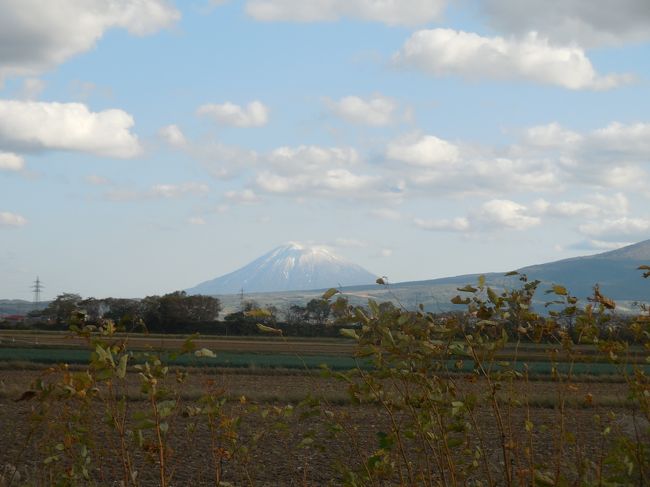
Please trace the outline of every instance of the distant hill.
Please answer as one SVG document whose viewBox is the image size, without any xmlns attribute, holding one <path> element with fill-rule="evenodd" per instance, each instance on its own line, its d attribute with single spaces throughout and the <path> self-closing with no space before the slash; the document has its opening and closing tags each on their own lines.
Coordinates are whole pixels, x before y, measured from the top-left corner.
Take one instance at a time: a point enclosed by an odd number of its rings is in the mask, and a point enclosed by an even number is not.
<svg viewBox="0 0 650 487">
<path fill-rule="evenodd" d="M 599 284 L 601 291 L 606 295 L 616 300 L 650 301 L 650 283 L 642 281 L 638 266 L 643 265 L 650 265 L 650 239 L 623 248 L 595 255 L 562 260 L 545 264 L 531 266 L 519 269 L 530 277 L 549 283 L 560 283 L 567 287 L 573 294 L 579 297 L 587 297 L 593 290 L 594 284 Z"/>
<path fill-rule="evenodd" d="M 254 292 L 274 292 L 310 290 L 323 288 L 358 285 L 369 285 L 375 282 L 376 276 L 359 266 L 344 260 L 322 247 L 306 246 L 295 243 L 291 243 L 275 249 L 260 257 L 249 264 L 229 274 L 207 281 L 187 290 L 189 294 L 227 295 L 240 293 L 242 290 L 247 293 Z"/>
<path fill-rule="evenodd" d="M 33 302 L 24 300 L 16 300 L 0 299 L 0 317 L 11 315 L 25 315 L 34 309 L 42 309 L 46 308 L 49 303 L 45 302 L 42 302 L 35 308 Z"/>
<path fill-rule="evenodd" d="M 599 284 L 602 292 L 617 301 L 621 309 L 629 309 L 633 301 L 650 302 L 650 279 L 644 281 L 638 268 L 641 265 L 650 265 L 650 239 L 633 245 L 595 255 L 567 259 L 518 269 L 519 273 L 525 273 L 531 280 L 540 279 L 542 291 L 554 284 L 561 284 L 568 288 L 571 293 L 584 300 L 592 294 L 594 285 Z M 446 311 L 460 308 L 450 303 L 450 299 L 458 293 L 457 288 L 469 284 L 475 284 L 481 274 L 469 274 L 438 279 L 393 283 L 387 287 L 376 285 L 347 286 L 342 288 L 343 293 L 354 303 L 363 304 L 369 297 L 381 301 L 389 301 L 398 302 L 408 308 L 414 308 L 421 303 L 428 311 Z M 316 290 L 308 292 L 261 293 L 248 296 L 262 304 L 303 304 L 322 293 Z M 505 271 L 484 274 L 488 284 L 496 288 L 511 288 L 518 285 L 517 277 L 505 277 Z M 237 301 L 223 295 L 222 299 L 227 307 L 236 308 Z M 541 292 L 538 296 L 540 304 L 545 298 Z"/>
</svg>

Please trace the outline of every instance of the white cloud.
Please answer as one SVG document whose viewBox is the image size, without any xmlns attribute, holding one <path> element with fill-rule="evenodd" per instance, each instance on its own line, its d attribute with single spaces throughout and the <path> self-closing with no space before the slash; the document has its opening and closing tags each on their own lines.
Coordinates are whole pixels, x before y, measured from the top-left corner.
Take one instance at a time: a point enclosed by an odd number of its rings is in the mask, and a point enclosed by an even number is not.
<svg viewBox="0 0 650 487">
<path fill-rule="evenodd" d="M 0 171 L 20 171 L 25 167 L 24 160 L 21 156 L 16 154 L 8 152 L 0 152 Z"/>
<path fill-rule="evenodd" d="M 109 2 L 104 0 L 61 0 L 44 2 L 40 0 L 4 0 L 0 7 L 0 81 L 8 76 L 26 76 L 38 74 L 63 62 L 75 55 L 90 50 L 109 28 L 123 28 L 136 35 L 146 35 L 168 26 L 180 18 L 180 13 L 165 0 L 113 0 Z"/>
<path fill-rule="evenodd" d="M 255 177 L 255 182 L 258 188 L 263 191 L 276 194 L 320 196 L 339 196 L 359 198 L 370 197 L 374 194 L 371 190 L 375 189 L 380 177 L 365 175 L 352 170 L 362 166 L 359 156 L 355 150 L 350 148 L 307 146 L 297 147 L 281 147 L 271 152 L 265 159 L 267 169 L 257 173 Z"/>
<path fill-rule="evenodd" d="M 390 98 L 379 95 L 376 95 L 370 98 L 366 99 L 355 96 L 348 96 L 336 101 L 328 100 L 326 103 L 332 113 L 350 123 L 374 126 L 385 126 L 394 122 L 398 105 L 396 101 Z"/>
<path fill-rule="evenodd" d="M 204 104 L 198 108 L 197 114 L 207 116 L 211 118 L 220 124 L 233 126 L 242 128 L 259 127 L 266 125 L 269 119 L 269 109 L 261 101 L 253 101 L 244 107 L 228 102 L 221 104 Z"/>
<path fill-rule="evenodd" d="M 623 124 L 619 122 L 612 122 L 608 126 L 594 131 L 590 138 L 590 143 L 597 151 L 606 151 L 610 157 L 613 152 L 625 156 L 629 161 L 630 157 L 644 160 L 644 162 L 650 159 L 650 123 Z"/>
<path fill-rule="evenodd" d="M 458 147 L 444 140 L 432 135 L 427 135 L 411 134 L 398 139 L 390 143 L 387 148 L 386 155 L 390 159 L 412 165 L 434 168 L 447 166 L 457 162 L 460 154 Z"/>
<path fill-rule="evenodd" d="M 618 193 L 611 196 L 599 195 L 590 196 L 587 201 L 563 201 L 556 203 L 550 203 L 544 200 L 537 200 L 533 205 L 533 209 L 539 214 L 562 218 L 571 218 L 600 219 L 613 216 L 623 216 L 627 214 L 629 210 L 629 200 L 623 193 Z"/>
<path fill-rule="evenodd" d="M 23 226 L 28 222 L 23 216 L 16 214 L 2 211 L 0 214 L 0 226 L 4 226 L 19 227 Z"/>
<path fill-rule="evenodd" d="M 639 218 L 621 217 L 623 218 L 610 219 L 594 222 L 587 223 L 579 226 L 579 231 L 586 236 L 597 238 L 606 241 L 638 240 L 647 239 L 650 235 L 650 219 L 644 218 Z"/>
<path fill-rule="evenodd" d="M 300 22 L 333 21 L 344 17 L 366 21 L 380 22 L 390 25 L 421 25 L 439 18 L 447 1 L 445 0 L 311 0 L 249 0 L 246 6 L 246 11 L 251 17 L 261 21 L 289 21 Z"/>
<path fill-rule="evenodd" d="M 629 75 L 612 74 L 604 76 L 598 75 L 582 48 L 575 46 L 567 46 L 561 47 L 550 44 L 548 40 L 533 33 L 520 40 L 497 37 L 484 37 L 474 33 L 444 29 L 418 30 L 406 41 L 399 53 L 394 56 L 394 61 L 398 66 L 411 67 L 433 75 L 459 75 L 467 78 L 514 79 L 524 79 L 540 83 L 555 85 L 574 90 L 585 89 L 601 90 L 613 88 L 632 79 Z"/>
<path fill-rule="evenodd" d="M 284 146 L 273 150 L 267 158 L 270 164 L 278 170 L 285 172 L 306 171 L 319 171 L 334 167 L 347 167 L 356 165 L 360 162 L 360 158 L 356 150 L 351 148 L 327 147 L 300 145 L 302 146 L 292 147 Z"/>
<path fill-rule="evenodd" d="M 533 216 L 531 210 L 525 206 L 510 200 L 494 199 L 483 203 L 479 209 L 472 211 L 465 217 L 459 217 L 451 219 L 424 219 L 418 218 L 414 219 L 414 224 L 421 229 L 439 232 L 459 232 L 463 233 L 480 232 L 492 232 L 509 229 L 524 230 L 538 225 L 542 222 L 539 217 Z"/>
<path fill-rule="evenodd" d="M 171 198 L 177 198 L 190 195 L 203 195 L 209 192 L 209 187 L 207 184 L 194 182 L 186 182 L 188 183 L 176 184 L 158 184 L 153 186 L 147 194 L 152 197 Z"/>
<path fill-rule="evenodd" d="M 31 151 L 50 150 L 65 150 L 86 152 L 108 157 L 129 158 L 137 156 L 141 151 L 137 136 L 129 132 L 135 123 L 132 116 L 120 109 L 112 109 L 99 112 L 91 112 L 84 104 L 4 100 L 0 100 L 0 143 L 15 150 Z"/>
<path fill-rule="evenodd" d="M 170 146 L 175 147 L 181 147 L 186 145 L 187 141 L 181 129 L 176 124 L 172 124 L 162 127 L 159 131 L 159 136 L 163 138 Z"/>
<path fill-rule="evenodd" d="M 253 190 L 249 189 L 244 189 L 239 191 L 229 191 L 224 194 L 224 197 L 228 200 L 232 202 L 243 204 L 248 204 L 255 203 L 259 202 L 260 198 Z"/>
<path fill-rule="evenodd" d="M 481 208 L 472 218 L 489 230 L 497 230 L 503 228 L 507 228 L 519 230 L 524 230 L 538 225 L 542 222 L 539 217 L 529 215 L 529 209 L 525 206 L 510 200 L 494 199 L 483 204 Z"/>
<path fill-rule="evenodd" d="M 570 147 L 581 142 L 583 137 L 578 133 L 564 129 L 557 123 L 549 123 L 551 124 L 530 127 L 524 131 L 524 141 L 528 144 L 539 147 L 552 148 Z"/>
<path fill-rule="evenodd" d="M 520 35 L 533 31 L 539 32 L 555 41 L 565 44 L 576 43 L 586 47 L 621 44 L 627 42 L 644 42 L 650 40 L 650 11 L 647 0 L 618 0 L 613 3 L 609 0 L 484 0 L 480 4 L 493 26 L 502 31 Z"/>
<path fill-rule="evenodd" d="M 599 240 L 592 239 L 588 239 L 573 244 L 569 246 L 570 249 L 584 251 L 584 250 L 591 251 L 603 251 L 614 250 L 625 246 L 630 245 L 635 242 L 610 242 Z"/>
<path fill-rule="evenodd" d="M 425 230 L 434 231 L 464 232 L 470 230 L 470 221 L 464 217 L 458 217 L 460 218 L 448 219 L 422 219 L 418 218 L 414 219 L 415 226 Z"/>
</svg>

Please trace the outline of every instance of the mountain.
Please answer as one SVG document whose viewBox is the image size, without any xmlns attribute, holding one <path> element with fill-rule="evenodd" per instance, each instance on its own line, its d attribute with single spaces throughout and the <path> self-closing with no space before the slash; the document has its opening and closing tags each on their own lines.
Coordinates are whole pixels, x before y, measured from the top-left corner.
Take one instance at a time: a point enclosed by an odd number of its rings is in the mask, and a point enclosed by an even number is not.
<svg viewBox="0 0 650 487">
<path fill-rule="evenodd" d="M 583 300 L 592 294 L 594 285 L 599 284 L 602 292 L 607 296 L 615 299 L 620 310 L 627 311 L 632 310 L 632 302 L 650 302 L 650 279 L 642 279 L 642 273 L 637 269 L 641 265 L 650 265 L 650 239 L 633 245 L 595 255 L 572 258 L 518 269 L 519 273 L 526 273 L 530 279 L 539 279 L 541 283 L 536 303 L 540 310 L 544 310 L 544 304 L 548 297 L 542 292 L 554 284 L 563 284 L 574 295 Z M 427 311 L 440 312 L 463 308 L 450 303 L 450 299 L 459 293 L 457 288 L 470 284 L 476 284 L 480 274 L 468 274 L 457 276 L 418 281 L 391 283 L 389 288 L 374 284 L 342 287 L 342 293 L 354 304 L 366 304 L 369 297 L 378 301 L 391 301 L 413 310 L 421 303 Z M 294 304 L 303 304 L 322 293 L 316 291 L 308 292 L 293 292 L 261 293 L 255 295 L 255 300 L 264 305 L 290 302 Z M 507 278 L 505 274 L 510 268 L 500 272 L 484 273 L 487 283 L 496 289 L 513 288 L 521 284 L 516 276 Z M 222 301 L 225 307 L 236 309 L 239 303 L 233 298 L 223 296 Z"/>
<path fill-rule="evenodd" d="M 641 278 L 641 272 L 637 269 L 641 265 L 650 265 L 650 239 L 618 249 L 590 256 L 579 257 L 538 265 L 521 268 L 520 272 L 525 273 L 530 277 L 546 282 L 559 283 L 565 286 L 575 295 L 579 297 L 587 297 L 593 290 L 594 284 L 599 284 L 601 291 L 606 295 L 616 300 L 645 301 L 650 300 L 650 287 Z"/>
<path fill-rule="evenodd" d="M 243 291 L 247 293 L 260 292 L 275 292 L 309 290 L 343 286 L 366 285 L 374 283 L 376 276 L 359 266 L 339 258 L 323 247 L 306 246 L 295 243 L 290 243 L 271 251 L 238 270 L 212 280 L 207 281 L 187 290 L 188 294 L 234 294 Z"/>
<path fill-rule="evenodd" d="M 517 269 L 519 273 L 527 275 L 530 280 L 541 280 L 540 291 L 547 289 L 553 284 L 562 284 L 574 295 L 581 299 L 585 299 L 592 294 L 594 285 L 598 284 L 602 293 L 627 308 L 635 301 L 650 303 L 650 279 L 644 280 L 638 267 L 642 265 L 650 265 L 650 239 L 623 248 L 594 255 L 571 258 Z M 469 284 L 475 284 L 480 274 L 465 275 L 427 280 L 392 284 L 389 293 L 378 287 L 353 288 L 345 291 L 357 297 L 372 297 L 379 300 L 388 299 L 392 296 L 410 308 L 421 303 L 429 310 L 440 310 L 455 309 L 449 303 L 449 299 L 458 293 L 456 288 Z M 484 274 L 487 283 L 496 288 L 512 288 L 518 285 L 517 277 L 505 277 L 505 271 Z M 541 302 L 546 300 L 541 291 L 537 297 Z"/>
</svg>

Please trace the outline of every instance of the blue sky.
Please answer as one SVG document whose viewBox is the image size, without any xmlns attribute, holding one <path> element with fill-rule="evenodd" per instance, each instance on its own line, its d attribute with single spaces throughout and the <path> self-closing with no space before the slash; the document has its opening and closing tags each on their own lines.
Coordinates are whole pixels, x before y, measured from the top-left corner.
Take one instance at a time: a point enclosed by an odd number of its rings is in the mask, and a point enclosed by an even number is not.
<svg viewBox="0 0 650 487">
<path fill-rule="evenodd" d="M 186 288 L 231 271 L 286 241 L 319 244 L 395 282 L 500 270 L 606 250 L 650 238 L 650 7 L 646 0 L 398 0 L 232 0 L 228 1 L 100 0 L 0 0 L 0 297 L 30 299 L 30 283 L 39 275 L 46 285 L 45 299 L 67 291 L 89 296 L 143 296 Z"/>
</svg>

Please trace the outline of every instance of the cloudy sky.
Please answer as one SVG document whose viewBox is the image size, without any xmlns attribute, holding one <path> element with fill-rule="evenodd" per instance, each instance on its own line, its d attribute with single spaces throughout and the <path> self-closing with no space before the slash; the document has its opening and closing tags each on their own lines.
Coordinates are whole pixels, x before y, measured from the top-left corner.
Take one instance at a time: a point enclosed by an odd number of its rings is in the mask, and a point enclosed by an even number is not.
<svg viewBox="0 0 650 487">
<path fill-rule="evenodd" d="M 496 271 L 610 249 L 650 237 L 650 2 L 644 0 L 0 0 L 0 298 L 31 298 L 30 285 L 38 274 L 45 284 L 45 299 L 68 290 L 87 296 L 142 296 L 185 288 L 230 271 L 288 240 L 328 246 L 336 253 L 396 282 L 473 272 Z"/>
</svg>

